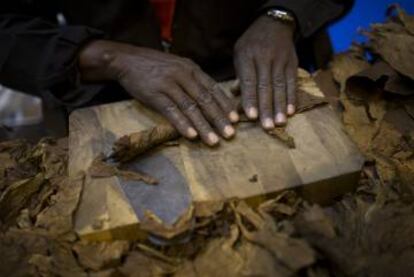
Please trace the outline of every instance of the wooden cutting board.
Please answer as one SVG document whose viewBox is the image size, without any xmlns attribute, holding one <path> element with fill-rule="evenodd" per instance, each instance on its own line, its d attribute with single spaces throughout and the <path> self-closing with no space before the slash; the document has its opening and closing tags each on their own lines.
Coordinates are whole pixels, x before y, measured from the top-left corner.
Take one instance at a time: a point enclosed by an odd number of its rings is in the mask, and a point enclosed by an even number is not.
<svg viewBox="0 0 414 277">
<path fill-rule="evenodd" d="M 354 188 L 363 163 L 363 158 L 357 148 L 344 132 L 342 124 L 328 104 L 295 116 L 289 120 L 287 131 L 295 138 L 296 148 L 290 149 L 276 139 L 264 133 L 256 123 L 242 123 L 238 125 L 236 138 L 228 142 L 222 141 L 219 147 L 212 149 L 200 143 L 181 140 L 178 146 L 163 146 L 153 150 L 129 164 L 124 166 L 130 170 L 140 170 L 158 179 L 159 185 L 152 186 L 136 181 L 125 181 L 116 177 L 104 178 L 87 178 L 75 220 L 76 230 L 83 239 L 97 240 L 138 238 L 146 234 L 140 231 L 139 225 L 145 215 L 149 211 L 165 224 L 171 227 L 194 205 L 235 198 L 245 199 L 251 203 L 256 204 L 284 190 L 294 188 L 309 200 L 324 203 Z M 69 154 L 69 175 L 74 176 L 88 168 L 93 160 L 101 153 L 107 155 L 111 152 L 114 141 L 122 136 L 130 133 L 144 130 L 165 122 L 163 118 L 134 101 L 127 101 L 77 110 L 70 115 Z M 313 94 L 322 94 L 318 91 Z"/>
</svg>

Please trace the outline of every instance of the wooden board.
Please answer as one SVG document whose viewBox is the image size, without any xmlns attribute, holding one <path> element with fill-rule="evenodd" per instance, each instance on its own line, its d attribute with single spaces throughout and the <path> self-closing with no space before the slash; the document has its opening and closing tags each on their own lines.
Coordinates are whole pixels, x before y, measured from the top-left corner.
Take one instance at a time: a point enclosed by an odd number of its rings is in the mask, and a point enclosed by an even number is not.
<svg viewBox="0 0 414 277">
<path fill-rule="evenodd" d="M 356 147 L 346 135 L 338 118 L 328 105 L 295 116 L 290 120 L 286 130 L 295 137 L 296 149 L 289 149 L 279 141 L 264 133 L 256 123 L 242 123 L 238 126 L 236 138 L 228 142 L 223 141 L 219 148 L 211 149 L 198 142 L 181 141 L 178 147 L 161 147 L 144 155 L 126 167 L 132 170 L 139 169 L 159 179 L 158 186 L 151 186 L 135 181 L 122 181 L 116 177 L 87 180 L 75 220 L 76 230 L 82 238 L 98 240 L 140 237 L 139 224 L 146 211 L 150 211 L 168 225 L 172 225 L 194 204 L 233 198 L 246 199 L 252 203 L 258 203 L 267 197 L 288 189 L 295 188 L 310 200 L 323 203 L 352 189 L 361 169 L 363 159 Z M 143 130 L 164 122 L 163 118 L 134 101 L 122 102 L 78 110 L 70 115 L 69 158 L 69 174 L 73 176 L 88 168 L 93 159 L 101 153 L 108 155 L 111 151 L 113 143 L 117 138 L 130 133 Z"/>
</svg>

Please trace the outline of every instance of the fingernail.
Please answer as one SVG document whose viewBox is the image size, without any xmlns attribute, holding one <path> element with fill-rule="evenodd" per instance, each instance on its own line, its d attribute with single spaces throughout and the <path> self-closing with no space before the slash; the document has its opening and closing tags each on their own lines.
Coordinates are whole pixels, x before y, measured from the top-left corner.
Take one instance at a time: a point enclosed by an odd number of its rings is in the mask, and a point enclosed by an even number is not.
<svg viewBox="0 0 414 277">
<path fill-rule="evenodd" d="M 231 122 L 235 123 L 239 121 L 239 116 L 237 112 L 233 111 L 231 113 L 230 111 L 229 117 Z"/>
<path fill-rule="evenodd" d="M 286 123 L 286 115 L 282 113 L 277 113 L 275 120 L 275 123 L 278 125 L 282 125 Z"/>
<path fill-rule="evenodd" d="M 293 115 L 295 112 L 295 106 L 291 104 L 288 104 L 287 107 L 287 111 L 288 115 Z"/>
<path fill-rule="evenodd" d="M 267 118 L 263 120 L 263 127 L 266 129 L 273 129 L 275 127 L 274 124 L 273 120 L 269 118 Z"/>
<path fill-rule="evenodd" d="M 256 108 L 252 107 L 248 109 L 247 112 L 247 116 L 251 119 L 256 119 L 258 116 L 258 110 Z"/>
<path fill-rule="evenodd" d="M 197 135 L 197 133 L 195 129 L 191 127 L 189 129 L 188 127 L 187 133 L 190 138 L 195 138 Z"/>
<path fill-rule="evenodd" d="M 219 142 L 219 138 L 218 137 L 215 133 L 211 132 L 207 134 L 207 136 L 210 143 L 210 144 L 214 145 L 218 143 Z"/>
<path fill-rule="evenodd" d="M 230 138 L 228 137 L 232 137 L 235 133 L 235 129 L 232 126 L 228 125 L 224 127 L 224 131 L 225 137 Z"/>
</svg>

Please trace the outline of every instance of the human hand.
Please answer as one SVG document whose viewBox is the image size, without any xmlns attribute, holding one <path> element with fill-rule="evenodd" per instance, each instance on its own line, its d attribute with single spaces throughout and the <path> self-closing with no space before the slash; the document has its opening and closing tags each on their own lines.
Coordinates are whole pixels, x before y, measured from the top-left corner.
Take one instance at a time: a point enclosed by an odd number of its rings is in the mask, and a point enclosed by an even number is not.
<svg viewBox="0 0 414 277">
<path fill-rule="evenodd" d="M 262 16 L 257 19 L 239 39 L 235 46 L 235 56 L 234 60 L 236 72 L 240 81 L 243 108 L 246 114 L 249 119 L 256 119 L 260 114 L 260 120 L 264 129 L 271 129 L 278 125 L 282 125 L 286 124 L 287 118 L 286 114 L 292 116 L 295 112 L 295 100 L 298 59 L 295 51 L 294 40 L 294 26 L 289 24 L 277 21 L 267 16 Z"/>
<path fill-rule="evenodd" d="M 216 131 L 224 138 L 228 139 L 235 135 L 235 130 L 230 123 L 238 121 L 239 117 L 229 98 L 224 93 L 216 82 L 207 75 L 191 60 L 147 48 L 141 48 L 119 43 L 109 42 L 100 42 L 106 45 L 94 46 L 104 48 L 106 51 L 99 50 L 103 55 L 107 65 L 104 73 L 110 78 L 118 81 L 129 94 L 147 106 L 152 108 L 166 117 L 185 138 L 193 139 L 199 135 L 204 142 L 212 147 L 220 142 Z M 86 70 L 82 76 L 93 81 L 95 72 Z M 83 61 L 81 56 L 81 68 L 88 68 L 87 61 Z M 88 58 L 88 52 L 82 56 Z"/>
</svg>

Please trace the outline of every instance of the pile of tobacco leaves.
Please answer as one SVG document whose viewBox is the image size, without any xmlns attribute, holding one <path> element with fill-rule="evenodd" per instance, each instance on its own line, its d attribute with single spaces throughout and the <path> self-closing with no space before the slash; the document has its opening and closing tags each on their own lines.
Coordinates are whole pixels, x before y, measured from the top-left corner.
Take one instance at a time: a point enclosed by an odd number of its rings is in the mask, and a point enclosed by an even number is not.
<svg viewBox="0 0 414 277">
<path fill-rule="evenodd" d="M 326 207 L 308 203 L 291 191 L 285 192 L 255 208 L 251 208 L 242 201 L 225 202 L 214 216 L 196 218 L 196 226 L 189 239 L 173 245 L 159 246 L 143 241 L 82 242 L 73 231 L 73 219 L 83 187 L 83 178 L 69 180 L 66 173 L 68 152 L 67 139 L 43 139 L 35 146 L 23 141 L 7 141 L 0 144 L 0 276 L 224 276 L 407 276 L 414 272 L 414 38 L 414 17 L 409 16 L 396 6 L 390 9 L 389 21 L 384 24 L 374 24 L 369 31 L 363 33 L 369 38 L 365 45 L 355 45 L 347 52 L 335 57 L 329 69 L 317 72 L 315 79 L 342 118 L 346 130 L 367 158 L 358 189 Z"/>
</svg>

